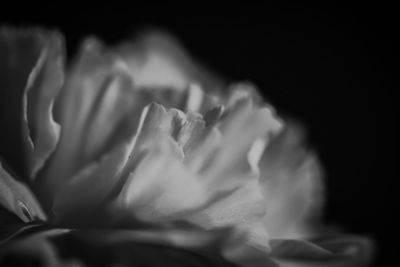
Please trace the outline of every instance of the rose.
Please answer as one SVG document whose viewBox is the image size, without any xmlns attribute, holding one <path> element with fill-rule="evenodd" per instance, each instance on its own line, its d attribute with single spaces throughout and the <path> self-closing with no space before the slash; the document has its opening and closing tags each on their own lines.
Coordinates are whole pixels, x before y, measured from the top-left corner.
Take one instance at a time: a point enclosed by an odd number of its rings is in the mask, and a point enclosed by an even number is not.
<svg viewBox="0 0 400 267">
<path fill-rule="evenodd" d="M 1 145 L 0 193 L 2 237 L 0 259 L 6 264 L 15 259 L 9 255 L 29 255 L 40 258 L 46 266 L 65 265 L 149 264 L 158 263 L 157 259 L 129 255 L 129 251 L 154 252 L 155 246 L 171 247 L 184 254 L 183 249 L 206 258 L 218 266 L 231 263 L 246 266 L 357 266 L 367 261 L 369 242 L 362 238 L 343 236 L 314 239 L 317 234 L 323 235 L 326 230 L 320 230 L 315 219 L 321 207 L 322 189 L 321 170 L 315 153 L 303 147 L 300 128 L 279 118 L 272 107 L 265 104 L 252 85 L 242 83 L 226 87 L 223 82 L 194 64 L 169 36 L 156 34 L 144 36 L 135 43 L 108 49 L 92 38 L 85 42 L 77 58 L 65 72 L 62 36 L 57 33 L 35 29 L 23 31 L 5 28 L 1 32 L 0 50 L 1 60 L 1 103 L 0 122 L 2 126 Z M 168 256 L 162 262 L 189 265 L 189 260 Z M 89 254 L 84 256 L 74 250 L 77 245 Z"/>
</svg>

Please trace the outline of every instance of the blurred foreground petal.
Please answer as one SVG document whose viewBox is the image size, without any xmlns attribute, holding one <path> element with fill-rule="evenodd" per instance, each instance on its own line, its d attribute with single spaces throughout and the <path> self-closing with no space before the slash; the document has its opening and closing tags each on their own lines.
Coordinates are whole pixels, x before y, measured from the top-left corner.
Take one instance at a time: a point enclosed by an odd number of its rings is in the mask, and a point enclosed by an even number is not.
<svg viewBox="0 0 400 267">
<path fill-rule="evenodd" d="M 7 266 L 15 264 L 37 264 L 41 266 L 75 266 L 98 267 L 127 266 L 147 266 L 151 267 L 166 266 L 204 267 L 213 266 L 217 267 L 222 266 L 237 266 L 228 262 L 220 254 L 221 246 L 227 231 L 220 231 L 214 232 L 175 230 L 167 229 L 130 231 L 126 230 L 78 230 L 72 231 L 55 229 L 49 230 L 26 237 L 22 237 L 12 242 L 6 248 L 1 248 L 0 257 L 0 264 Z"/>
<path fill-rule="evenodd" d="M 0 266 L 32 266 L 55 267 L 79 267 L 84 266 L 75 260 L 62 260 L 59 256 L 56 250 L 48 240 L 49 237 L 56 235 L 63 234 L 64 230 L 48 230 L 48 231 L 37 233 L 25 238 L 22 238 L 12 242 L 0 250 Z"/>
<path fill-rule="evenodd" d="M 338 236 L 324 239 L 316 240 L 312 243 L 307 241 L 299 240 L 280 239 L 271 240 L 271 245 L 272 251 L 270 255 L 275 260 L 280 263 L 282 267 L 291 266 L 295 267 L 299 266 L 322 267 L 364 267 L 371 261 L 372 255 L 372 247 L 371 243 L 368 239 L 364 238 L 348 236 Z"/>
</svg>

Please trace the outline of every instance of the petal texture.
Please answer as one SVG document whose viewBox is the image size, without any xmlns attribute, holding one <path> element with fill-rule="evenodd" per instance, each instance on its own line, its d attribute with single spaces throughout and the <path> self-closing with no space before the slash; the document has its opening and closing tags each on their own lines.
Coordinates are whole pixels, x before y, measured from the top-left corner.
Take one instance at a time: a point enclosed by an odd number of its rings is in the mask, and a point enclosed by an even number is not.
<svg viewBox="0 0 400 267">
<path fill-rule="evenodd" d="M 0 137 L 0 151 L 7 163 L 23 177 L 34 177 L 57 145 L 59 134 L 59 125 L 53 121 L 52 108 L 54 99 L 63 81 L 63 68 L 62 64 L 63 52 L 62 39 L 58 33 L 35 29 L 17 30 L 9 28 L 0 28 L 0 70 L 1 74 L 0 81 L 0 122 L 2 126 Z"/>
</svg>

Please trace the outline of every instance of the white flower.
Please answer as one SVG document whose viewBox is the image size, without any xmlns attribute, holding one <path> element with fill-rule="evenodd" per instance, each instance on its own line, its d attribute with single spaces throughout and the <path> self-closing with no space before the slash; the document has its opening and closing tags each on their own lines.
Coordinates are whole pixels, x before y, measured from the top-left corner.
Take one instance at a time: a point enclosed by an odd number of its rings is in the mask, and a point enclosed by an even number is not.
<svg viewBox="0 0 400 267">
<path fill-rule="evenodd" d="M 206 251 L 214 257 L 244 266 L 331 266 L 355 266 L 366 259 L 358 254 L 368 248 L 368 243 L 362 238 L 342 239 L 314 244 L 306 240 L 318 234 L 316 220 L 322 201 L 321 169 L 315 154 L 303 147 L 300 130 L 279 118 L 274 109 L 264 102 L 253 85 L 246 83 L 229 85 L 194 64 L 172 39 L 164 34 L 151 34 L 143 36 L 134 43 L 107 49 L 93 38 L 85 41 L 78 56 L 65 71 L 64 66 L 63 41 L 59 34 L 40 30 L 18 31 L 4 28 L 1 32 L 0 55 L 4 60 L 0 64 L 2 104 L 0 122 L 6 130 L 1 136 L 0 203 L 4 210 L 16 214 L 24 223 L 12 230 L 1 244 L 6 251 L 25 251 L 33 248 L 37 242 L 51 251 L 49 236 L 66 237 L 77 235 L 84 239 L 116 247 L 123 241 L 161 244 L 196 251 Z M 31 228 L 42 230 L 28 238 L 15 241 L 13 237 Z M 68 264 L 53 253 L 51 264 Z M 24 161 L 15 160 L 14 148 L 25 157 Z M 21 181 L 30 184 L 39 202 Z M 10 169 L 22 180 L 18 182 L 11 174 Z M 8 225 L 17 225 L 17 220 L 13 217 Z M 91 235 L 89 229 L 95 229 L 96 235 Z M 49 254 L 41 254 L 45 259 Z"/>
</svg>

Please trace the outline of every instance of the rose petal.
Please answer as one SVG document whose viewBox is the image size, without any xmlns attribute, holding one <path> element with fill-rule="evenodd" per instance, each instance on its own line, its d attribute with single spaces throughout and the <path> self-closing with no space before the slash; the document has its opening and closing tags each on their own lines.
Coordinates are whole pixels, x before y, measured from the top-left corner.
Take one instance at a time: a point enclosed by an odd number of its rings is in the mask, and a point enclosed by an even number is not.
<svg viewBox="0 0 400 267">
<path fill-rule="evenodd" d="M 303 147 L 302 138 L 302 134 L 298 127 L 289 123 L 285 130 L 276 138 L 271 143 L 267 148 L 261 160 L 261 176 L 266 199 L 268 204 L 267 211 L 265 218 L 266 227 L 273 238 L 300 238 L 309 237 L 315 229 L 315 220 L 319 215 L 322 204 L 322 173 L 319 162 L 314 154 Z"/>
<path fill-rule="evenodd" d="M 113 147 L 130 139 L 136 128 L 139 117 L 138 110 L 145 104 L 135 105 L 140 99 L 135 99 L 130 78 L 126 73 L 123 63 L 114 55 L 105 51 L 100 44 L 93 40 L 88 40 L 83 46 L 80 56 L 68 74 L 67 81 L 56 104 L 57 118 L 63 128 L 61 134 L 60 143 L 48 167 L 45 171 L 42 178 L 47 192 L 53 192 L 85 166 L 100 159 L 101 155 L 110 151 Z"/>
<path fill-rule="evenodd" d="M 3 167 L 0 162 L 0 205 L 9 211 L 17 215 L 22 221 L 26 222 L 30 222 L 36 220 L 46 220 L 46 216 L 43 212 L 39 204 L 35 198 L 26 185 L 14 179 Z"/>
<path fill-rule="evenodd" d="M 47 238 L 66 233 L 64 230 L 55 229 L 37 233 L 30 236 L 10 243 L 3 247 L 0 252 L 0 264 L 3 266 L 35 266 L 37 265 L 47 267 L 79 267 L 84 265 L 75 260 L 62 260 L 55 249 L 48 240 Z"/>
<path fill-rule="evenodd" d="M 52 119 L 51 111 L 53 100 L 62 81 L 62 70 L 59 59 L 62 55 L 62 40 L 58 33 L 45 31 L 37 29 L 29 29 L 21 30 L 9 28 L 0 28 L 0 70 L 1 74 L 0 81 L 0 121 L 2 128 L 0 135 L 0 148 L 1 154 L 10 166 L 19 172 L 21 177 L 33 176 L 42 165 L 54 148 L 58 137 L 58 126 Z M 28 169 L 25 165 L 25 150 L 28 150 Z"/>
<path fill-rule="evenodd" d="M 130 158 L 126 165 L 126 172 L 131 172 L 117 200 L 116 205 L 130 210 L 134 215 L 144 221 L 161 222 L 167 218 L 171 219 L 184 212 L 201 206 L 209 198 L 201 181 L 195 174 L 190 172 L 183 164 L 183 153 L 182 149 L 172 136 L 180 129 L 184 114 L 174 110 L 166 111 L 162 106 L 155 104 L 151 104 L 144 112 L 145 118 Z M 185 190 L 181 190 L 181 185 L 185 185 Z"/>
<path fill-rule="evenodd" d="M 225 194 L 218 199 L 210 203 L 209 206 L 194 213 L 185 219 L 206 229 L 213 229 L 221 227 L 235 227 L 236 230 L 243 233 L 243 239 L 240 248 L 231 256 L 237 260 L 246 258 L 242 251 L 249 251 L 256 250 L 255 254 L 267 255 L 269 251 L 269 244 L 268 246 L 269 237 L 265 227 L 262 223 L 262 218 L 265 213 L 265 200 L 258 184 L 258 180 L 253 179 L 229 194 Z"/>
<path fill-rule="evenodd" d="M 325 237 L 326 238 L 321 237 L 317 239 L 311 240 L 316 244 L 321 247 L 332 252 L 332 253 L 337 254 L 347 255 L 353 261 L 361 266 L 365 266 L 369 263 L 371 263 L 374 256 L 374 247 L 373 240 L 368 237 L 364 237 L 349 235 L 344 235 L 336 234 L 336 235 Z"/>
<path fill-rule="evenodd" d="M 105 202 L 115 187 L 119 180 L 119 173 L 123 166 L 129 151 L 129 144 L 122 144 L 106 155 L 98 162 L 89 165 L 83 169 L 72 178 L 56 193 L 52 209 L 55 215 L 55 220 L 60 223 L 64 224 L 81 225 L 95 225 L 98 227 L 111 224 L 114 218 L 108 218 L 106 210 L 107 203 Z M 95 219 L 96 213 L 100 216 L 99 220 Z"/>
<path fill-rule="evenodd" d="M 63 83 L 64 74 L 63 63 L 64 55 L 63 38 L 55 33 L 44 39 L 40 55 L 35 66 L 31 72 L 28 79 L 24 94 L 23 103 L 25 130 L 24 131 L 28 156 L 30 177 L 34 178 L 39 169 L 42 168 L 45 162 L 54 150 L 58 141 L 60 132 L 60 125 L 54 121 L 52 110 L 55 98 Z"/>
<path fill-rule="evenodd" d="M 207 181 L 219 188 L 223 187 L 228 190 L 233 188 L 239 184 L 246 181 L 245 177 L 251 176 L 256 177 L 258 173 L 251 168 L 256 164 L 248 162 L 248 154 L 255 141 L 261 138 L 268 139 L 268 136 L 280 130 L 281 124 L 272 114 L 271 110 L 267 108 L 257 108 L 253 106 L 252 100 L 247 98 L 240 101 L 227 111 L 227 115 L 217 125 L 221 132 L 222 138 L 219 150 L 215 154 L 210 161 L 210 165 L 205 168 L 204 175 Z"/>
<path fill-rule="evenodd" d="M 80 229 L 70 233 L 52 238 L 51 241 L 67 259 L 74 258 L 79 258 L 84 263 L 90 266 L 114 266 L 118 265 L 129 266 L 183 266 L 187 267 L 192 266 L 237 266 L 226 261 L 220 254 L 220 248 L 224 239 L 222 237 L 226 235 L 228 231 L 208 232 L 196 230 L 191 231 L 166 229 L 150 230 L 138 230 L 134 231 L 124 230 L 84 230 Z"/>
<path fill-rule="evenodd" d="M 326 241 L 313 243 L 303 240 L 290 240 L 286 239 L 276 240 L 271 240 L 270 244 L 272 249 L 270 256 L 276 260 L 284 266 L 303 266 L 340 267 L 350 267 L 365 266 L 370 260 L 368 253 L 371 252 L 368 240 L 363 238 L 343 238 L 339 237 Z"/>
<path fill-rule="evenodd" d="M 137 37 L 133 43 L 123 45 L 118 49 L 121 56 L 127 62 L 132 77 L 137 87 L 148 87 L 146 88 L 156 87 L 173 88 L 178 91 L 183 91 L 187 89 L 190 84 L 194 83 L 198 84 L 203 88 L 207 89 L 207 92 L 215 92 L 220 90 L 222 84 L 221 80 L 216 77 L 199 64 L 195 64 L 176 40 L 165 32 L 157 31 L 151 31 Z"/>
<path fill-rule="evenodd" d="M 18 217 L 4 208 L 0 206 L 0 215 L 2 219 L 2 221 L 0 221 L 0 247 L 22 234 L 23 234 L 33 228 L 37 227 L 39 225 L 25 223 Z M 13 216 L 11 220 L 10 219 L 11 215 Z"/>
</svg>

